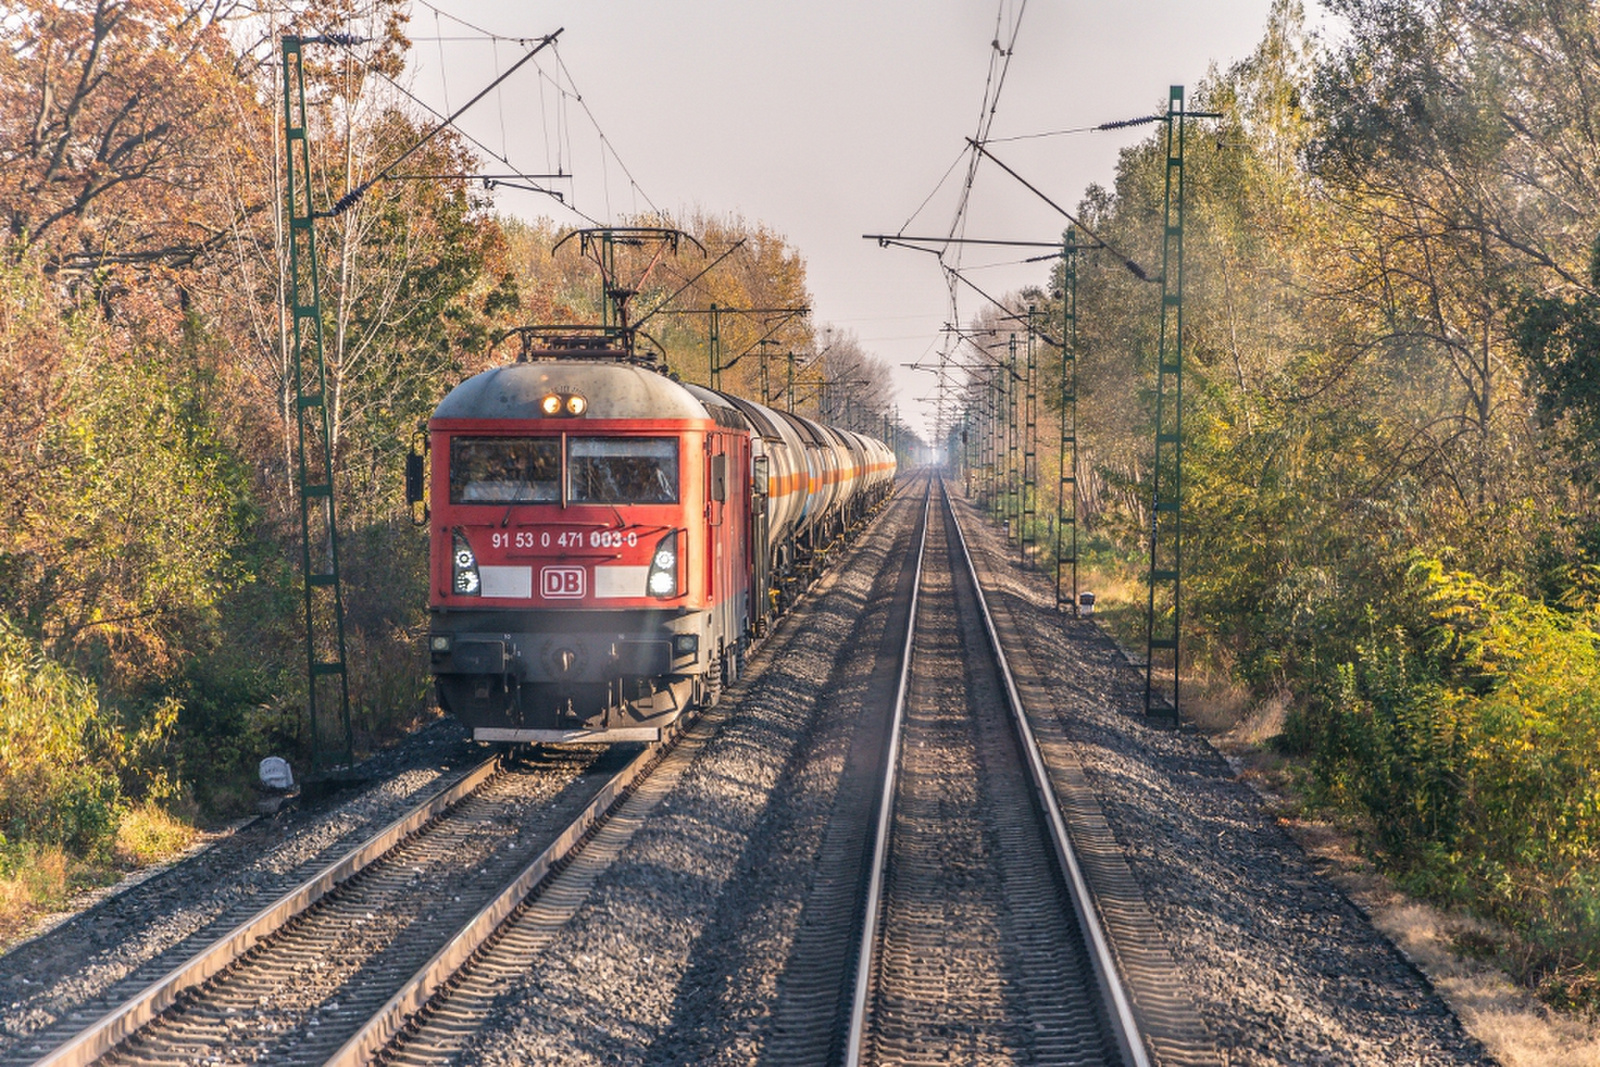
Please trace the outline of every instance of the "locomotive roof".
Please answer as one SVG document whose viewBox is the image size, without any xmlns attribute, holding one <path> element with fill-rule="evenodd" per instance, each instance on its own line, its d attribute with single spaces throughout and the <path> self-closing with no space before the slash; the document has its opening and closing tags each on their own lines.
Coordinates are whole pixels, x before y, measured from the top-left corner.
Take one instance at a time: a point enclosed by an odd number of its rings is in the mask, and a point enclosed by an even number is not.
<svg viewBox="0 0 1600 1067">
<path fill-rule="evenodd" d="M 457 385 L 439 404 L 432 417 L 442 419 L 543 419 L 540 401 L 552 392 L 582 395 L 588 403 L 587 419 L 711 419 L 709 410 L 682 385 L 653 370 L 621 363 L 562 360 L 517 363 L 491 368 Z"/>
</svg>

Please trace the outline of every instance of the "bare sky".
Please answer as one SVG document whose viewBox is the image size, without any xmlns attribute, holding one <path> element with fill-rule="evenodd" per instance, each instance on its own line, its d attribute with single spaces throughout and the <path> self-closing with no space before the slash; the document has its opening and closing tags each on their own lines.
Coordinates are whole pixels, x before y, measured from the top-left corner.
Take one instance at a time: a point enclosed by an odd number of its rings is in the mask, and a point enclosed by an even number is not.
<svg viewBox="0 0 1600 1067">
<path fill-rule="evenodd" d="M 860 235 L 881 232 L 947 234 L 954 217 L 964 163 L 939 184 L 977 129 L 997 34 L 1004 45 L 1021 19 L 990 135 L 997 138 L 1090 126 L 1159 112 L 1172 84 L 1194 87 L 1213 65 L 1222 68 L 1250 55 L 1263 33 L 1271 0 L 941 0 L 584 0 L 574 3 L 419 0 L 413 6 L 414 92 L 440 110 L 459 107 L 523 53 L 514 41 L 491 42 L 464 25 L 510 38 L 538 37 L 560 29 L 559 57 L 583 102 L 561 98 L 550 78 L 567 78 L 542 55 L 544 78 L 526 66 L 463 118 L 462 126 L 527 174 L 565 168 L 574 178 L 557 184 L 585 214 L 608 223 L 653 206 L 674 215 L 698 208 L 762 221 L 786 236 L 807 260 L 815 323 L 854 331 L 868 351 L 896 366 L 902 416 L 917 427 L 930 425 L 933 377 L 897 367 L 933 357 L 951 313 L 946 285 L 932 256 L 877 246 Z M 1118 133 L 1081 133 L 993 144 L 994 153 L 1071 211 L 1089 183 L 1110 184 L 1119 149 L 1149 134 L 1146 127 Z M 965 230 L 968 237 L 1057 240 L 1065 220 L 997 167 L 984 165 L 975 180 Z M 1020 264 L 1024 251 L 969 248 L 962 261 L 977 283 L 996 295 L 1047 279 L 1048 264 Z M 508 213 L 581 225 L 582 219 L 548 197 L 502 189 L 496 203 Z M 958 313 L 966 321 L 983 302 L 963 292 Z M 601 156 L 595 123 L 616 154 Z"/>
</svg>

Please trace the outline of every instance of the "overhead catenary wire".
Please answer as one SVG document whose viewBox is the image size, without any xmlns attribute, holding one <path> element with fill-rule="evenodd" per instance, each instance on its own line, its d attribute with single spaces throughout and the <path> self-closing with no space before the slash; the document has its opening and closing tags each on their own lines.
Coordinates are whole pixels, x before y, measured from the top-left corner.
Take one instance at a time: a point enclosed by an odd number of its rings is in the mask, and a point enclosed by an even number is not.
<svg viewBox="0 0 1600 1067">
<path fill-rule="evenodd" d="M 539 102 L 541 121 L 540 125 L 544 149 L 546 170 L 551 169 L 550 124 L 546 117 L 548 113 L 548 106 L 545 93 L 545 78 L 541 75 L 536 81 L 539 93 Z"/>
<path fill-rule="evenodd" d="M 998 106 L 1015 49 L 1027 4 L 1025 0 L 1018 5 L 1005 45 L 1001 44 L 1008 0 L 1001 0 L 996 13 L 995 33 L 991 43 L 990 61 L 978 118 L 975 140 L 981 142 L 987 138 L 998 111 Z M 969 149 L 961 154 L 967 158 L 967 168 L 947 234 L 951 244 L 963 237 L 979 160 L 978 154 Z M 947 297 L 951 318 L 960 320 L 960 299 L 955 277 L 946 272 Z M 941 376 L 941 402 L 935 416 L 935 434 L 942 433 L 944 417 L 944 382 Z M 961 160 L 959 155 L 957 160 L 940 180 L 934 191 L 912 217 L 914 219 L 944 184 Z M 935 253 L 941 266 L 946 267 L 945 254 L 948 248 L 940 250 L 924 249 Z M 961 244 L 955 244 L 954 258 L 958 266 L 961 259 Z M 909 219 L 901 228 L 902 233 L 911 224 Z"/>
<path fill-rule="evenodd" d="M 1000 137 L 991 137 L 987 143 L 1002 143 L 1051 137 L 1094 132 L 1102 128 L 1097 126 L 1085 126 L 1059 130 L 1022 134 Z"/>
<path fill-rule="evenodd" d="M 972 282 L 964 272 L 961 245 L 986 243 L 965 238 L 965 225 L 980 158 L 986 156 L 1035 194 L 1107 250 L 1118 257 L 1131 274 L 1144 281 L 1152 280 L 1145 269 L 993 155 L 986 145 L 1036 138 L 1116 130 L 1170 120 L 1170 116 L 1158 114 L 1058 130 L 996 138 L 988 135 L 998 108 L 999 92 L 1020 32 L 1021 17 L 1026 5 L 1024 1 L 1013 24 L 1009 45 L 1001 50 L 999 32 L 991 44 L 999 65 L 992 59 L 976 136 L 967 139 L 971 155 L 957 208 L 941 248 L 920 248 L 935 254 L 944 273 L 952 319 L 960 321 L 959 285 L 970 288 L 988 303 L 1005 311 L 1009 317 L 1016 317 L 1009 307 Z M 954 163 L 895 237 L 899 238 L 943 186 L 954 168 Z M 1061 257 L 1061 252 L 1053 251 L 1024 259 L 1022 263 L 1046 262 Z M 881 246 L 917 247 L 904 241 L 879 235 Z M 997 30 L 1005 14 L 1004 0 L 997 16 Z M 987 265 L 972 269 L 1017 265 L 1005 263 Z M 1046 336 L 1046 342 L 1059 347 L 1059 342 Z M 928 239 L 930 244 L 941 245 L 940 239 Z"/>
<path fill-rule="evenodd" d="M 576 92 L 575 81 L 560 54 L 559 49 L 555 49 L 554 54 L 559 68 L 574 87 L 573 97 L 580 106 L 594 128 L 604 150 L 608 151 L 626 176 L 632 189 L 642 197 L 656 215 L 664 217 L 664 213 L 641 187 L 628 167 L 605 134 L 581 93 Z M 604 166 L 601 171 L 604 177 Z"/>
<path fill-rule="evenodd" d="M 433 12 L 437 19 L 441 17 L 456 23 L 472 31 L 476 36 L 472 37 L 450 38 L 454 40 L 467 41 L 488 40 L 514 43 L 524 46 L 540 39 L 536 37 L 520 37 L 497 34 L 443 9 L 425 0 L 414 1 Z"/>
<path fill-rule="evenodd" d="M 1093 238 L 1098 244 L 1119 257 L 1125 267 L 1139 279 L 1145 281 L 1151 280 L 1144 268 L 1131 258 L 1118 250 L 1092 229 L 1053 200 L 990 152 L 981 142 L 969 141 L 976 152 L 980 153 L 988 158 L 1072 223 Z"/>
<path fill-rule="evenodd" d="M 445 63 L 443 43 L 441 39 L 438 43 L 441 85 L 445 109 L 448 113 L 451 109 L 448 86 L 447 68 Z M 436 28 L 439 22 L 439 11 L 435 7 L 434 12 Z"/>
<path fill-rule="evenodd" d="M 1006 47 L 1000 47 L 1000 30 L 1005 14 L 1007 0 L 1001 0 L 996 15 L 996 33 L 991 45 L 990 79 L 986 83 L 975 139 L 979 144 L 987 139 L 997 115 L 999 104 L 1026 10 L 1026 0 L 1017 8 Z M 972 193 L 978 173 L 980 158 L 977 152 L 970 152 L 965 180 L 948 233 L 950 238 L 965 237 Z M 951 270 L 946 258 L 946 248 L 938 253 L 938 263 L 945 269 L 947 292 L 951 317 L 955 322 L 960 320 L 960 297 L 955 281 L 961 276 Z M 958 245 L 953 256 L 956 267 L 961 265 L 964 249 Z M 943 419 L 943 404 L 938 417 Z"/>
<path fill-rule="evenodd" d="M 336 217 L 341 214 L 360 199 L 375 183 L 386 178 L 389 173 L 446 128 L 456 128 L 457 119 L 529 61 L 544 48 L 553 44 L 562 31 L 558 29 L 555 33 L 544 37 L 538 45 L 503 74 L 499 76 L 470 100 L 423 135 L 379 172 L 346 193 L 335 203 L 329 214 Z"/>
<path fill-rule="evenodd" d="M 1004 17 L 1005 0 L 1002 2 L 996 16 L 996 33 L 991 45 L 991 58 L 989 75 L 985 85 L 984 98 L 980 111 L 976 140 L 981 143 L 986 139 L 997 114 L 999 103 L 1027 4 L 1023 0 L 1012 25 L 1010 39 L 1003 49 L 1000 44 L 1000 28 Z M 967 174 L 950 231 L 952 238 L 964 226 L 977 171 L 978 160 L 975 155 L 970 157 Z"/>
<path fill-rule="evenodd" d="M 533 192 L 551 197 L 591 225 L 600 226 L 604 222 L 589 215 L 573 204 L 561 192 L 536 185 L 537 181 L 552 178 L 572 179 L 573 175 L 565 170 L 563 157 L 558 154 L 554 172 L 547 174 L 531 174 L 518 170 L 510 160 L 497 152 L 467 130 L 457 126 L 454 132 L 487 156 L 510 169 L 508 174 L 482 175 L 460 175 L 464 178 L 485 178 L 495 186 Z M 431 105 L 381 70 L 373 70 L 377 75 L 414 104 L 441 121 L 446 117 Z M 541 89 L 548 76 L 539 68 Z M 390 175 L 386 180 L 403 180 L 408 176 Z M 525 45 L 527 39 L 509 38 Z M 558 152 L 560 147 L 560 138 L 558 133 Z M 529 184 L 513 184 L 524 181 Z"/>
<path fill-rule="evenodd" d="M 1133 119 L 1112 121 L 1095 125 L 1075 127 L 1056 130 L 989 138 L 987 143 L 1002 143 L 1050 137 L 1109 131 L 1149 124 L 1163 120 L 1166 116 L 1158 115 L 1151 115 Z"/>
<path fill-rule="evenodd" d="M 664 310 L 671 302 L 745 244 L 746 238 L 741 238 L 700 271 L 686 281 L 681 286 L 635 323 L 635 329 L 641 326 L 648 320 Z"/>
<path fill-rule="evenodd" d="M 957 154 L 939 180 L 917 208 L 900 227 L 898 232 L 903 233 L 916 219 L 943 187 L 945 183 L 967 155 L 967 149 L 962 149 Z"/>
<path fill-rule="evenodd" d="M 504 111 L 504 94 L 496 94 L 496 103 L 502 141 L 502 155 L 509 155 L 509 150 Z M 493 50 L 495 69 L 498 75 L 500 68 L 500 62 L 498 52 L 498 42 L 490 42 Z"/>
<path fill-rule="evenodd" d="M 1029 322 L 1027 317 L 1019 314 L 1010 306 L 993 296 L 966 277 L 962 271 L 941 261 L 941 266 L 951 277 L 972 289 L 976 293 L 1004 313 L 1003 318 L 1023 323 Z M 1034 331 L 1036 335 L 1053 347 L 1061 347 L 1060 342 L 1036 327 Z"/>
<path fill-rule="evenodd" d="M 557 67 L 553 77 L 537 64 L 542 114 L 545 110 L 545 83 L 549 82 L 561 102 L 570 100 L 577 103 L 592 127 L 601 147 L 602 196 L 605 202 L 607 219 L 612 217 L 609 177 L 605 161 L 608 154 L 625 176 L 633 196 L 642 199 L 657 216 L 666 217 L 662 210 L 638 181 L 584 99 L 557 45 L 551 49 Z M 427 0 L 416 1 L 439 17 L 471 30 L 475 37 L 448 38 L 452 40 L 514 43 L 523 47 L 544 39 L 497 33 L 443 9 Z M 558 173 L 571 173 L 565 163 L 571 158 L 571 130 L 565 107 L 557 106 L 555 118 L 556 161 L 553 169 Z M 535 191 L 549 194 L 593 226 L 605 225 L 602 221 L 577 206 L 575 196 L 571 200 L 553 191 L 535 188 Z M 504 156 L 494 152 L 477 139 L 464 134 L 475 145 L 492 157 L 512 167 Z M 550 170 L 550 137 L 546 128 L 546 169 Z"/>
</svg>

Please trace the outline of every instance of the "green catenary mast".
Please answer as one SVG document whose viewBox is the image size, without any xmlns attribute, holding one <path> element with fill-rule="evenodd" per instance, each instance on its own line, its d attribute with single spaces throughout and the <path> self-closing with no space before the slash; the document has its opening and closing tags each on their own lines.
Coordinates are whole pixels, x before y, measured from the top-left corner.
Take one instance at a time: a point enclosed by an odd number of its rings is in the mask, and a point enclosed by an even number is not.
<svg viewBox="0 0 1600 1067">
<path fill-rule="evenodd" d="M 289 278 L 285 298 L 292 325 L 290 342 L 297 427 L 296 473 L 301 514 L 302 556 L 311 750 L 313 769 L 354 762 L 333 485 L 333 443 L 328 406 L 322 320 L 311 188 L 302 45 L 323 39 L 285 36 L 282 41 L 285 129 Z"/>
</svg>

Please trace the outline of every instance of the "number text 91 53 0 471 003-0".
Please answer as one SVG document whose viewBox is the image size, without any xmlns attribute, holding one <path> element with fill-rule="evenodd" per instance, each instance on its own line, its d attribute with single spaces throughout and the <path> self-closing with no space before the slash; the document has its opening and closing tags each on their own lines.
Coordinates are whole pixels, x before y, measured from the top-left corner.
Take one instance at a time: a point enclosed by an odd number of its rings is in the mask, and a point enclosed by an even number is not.
<svg viewBox="0 0 1600 1067">
<path fill-rule="evenodd" d="M 491 533 L 490 544 L 493 549 L 527 550 L 554 549 L 559 550 L 589 548 L 598 549 L 636 547 L 639 541 L 638 532 L 631 530 L 583 530 L 550 528 L 537 530 L 495 531 Z"/>
</svg>

